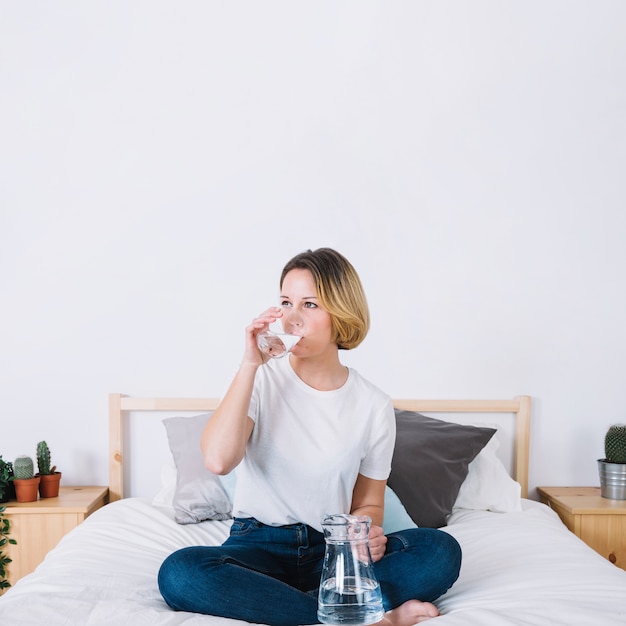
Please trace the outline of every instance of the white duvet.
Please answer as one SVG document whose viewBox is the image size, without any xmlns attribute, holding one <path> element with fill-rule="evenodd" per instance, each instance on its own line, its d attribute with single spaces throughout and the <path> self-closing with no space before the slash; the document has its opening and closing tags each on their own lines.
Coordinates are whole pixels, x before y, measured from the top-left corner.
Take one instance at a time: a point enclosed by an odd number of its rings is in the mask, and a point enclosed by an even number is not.
<svg viewBox="0 0 626 626">
<path fill-rule="evenodd" d="M 569 532 L 549 507 L 524 499 L 522 513 L 512 513 L 460 510 L 455 511 L 446 530 L 456 537 L 463 549 L 463 562 L 460 577 L 453 587 L 437 601 L 441 616 L 430 622 L 435 626 L 626 626 L 626 573 L 606 561 Z M 8 626 L 120 626 L 234 625 L 234 620 L 171 611 L 158 592 L 156 577 L 160 564 L 169 553 L 185 545 L 221 543 L 227 536 L 230 522 L 207 522 L 184 526 L 176 524 L 167 510 L 155 507 L 146 499 L 130 498 L 109 505 L 97 511 L 62 540 L 35 572 L 21 580 L 0 599 L 0 624 Z"/>
</svg>

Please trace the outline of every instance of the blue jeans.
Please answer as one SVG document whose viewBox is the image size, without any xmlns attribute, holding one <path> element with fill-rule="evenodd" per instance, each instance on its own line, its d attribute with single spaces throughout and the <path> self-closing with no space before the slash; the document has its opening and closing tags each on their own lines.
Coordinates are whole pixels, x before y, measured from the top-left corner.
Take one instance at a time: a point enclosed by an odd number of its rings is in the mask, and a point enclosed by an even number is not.
<svg viewBox="0 0 626 626">
<path fill-rule="evenodd" d="M 325 543 L 322 533 L 304 524 L 275 527 L 267 526 L 252 518 L 235 518 L 230 536 L 222 546 L 198 546 L 183 548 L 170 555 L 162 564 L 158 577 L 160 591 L 168 605 L 176 610 L 208 614 L 277 626 L 291 626 L 317 623 L 317 591 L 322 571 Z M 381 587 L 385 611 L 392 609 L 410 599 L 433 601 L 449 589 L 458 577 L 461 561 L 461 547 L 451 535 L 437 529 L 419 528 L 389 534 L 385 556 L 373 565 Z"/>
</svg>

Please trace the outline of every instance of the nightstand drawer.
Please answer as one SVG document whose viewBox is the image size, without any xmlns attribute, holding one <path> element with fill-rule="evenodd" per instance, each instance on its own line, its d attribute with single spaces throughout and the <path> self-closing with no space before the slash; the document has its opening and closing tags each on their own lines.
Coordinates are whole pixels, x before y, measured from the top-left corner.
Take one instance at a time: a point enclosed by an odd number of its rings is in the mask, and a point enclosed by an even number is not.
<svg viewBox="0 0 626 626">
<path fill-rule="evenodd" d="M 599 515 L 587 514 L 580 516 L 580 529 L 577 535 L 586 543 L 600 554 L 623 569 L 626 569 L 626 515 Z"/>
</svg>

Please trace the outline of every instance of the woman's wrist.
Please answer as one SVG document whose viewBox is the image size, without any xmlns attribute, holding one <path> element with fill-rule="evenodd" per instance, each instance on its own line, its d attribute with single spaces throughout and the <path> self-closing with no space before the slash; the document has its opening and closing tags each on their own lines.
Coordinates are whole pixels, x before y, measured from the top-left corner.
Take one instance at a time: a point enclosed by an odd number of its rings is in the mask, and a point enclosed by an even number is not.
<svg viewBox="0 0 626 626">
<path fill-rule="evenodd" d="M 249 374 L 255 375 L 257 370 L 262 364 L 262 362 L 257 362 L 248 360 L 244 358 L 241 362 L 239 367 L 239 371 L 242 375 Z"/>
</svg>

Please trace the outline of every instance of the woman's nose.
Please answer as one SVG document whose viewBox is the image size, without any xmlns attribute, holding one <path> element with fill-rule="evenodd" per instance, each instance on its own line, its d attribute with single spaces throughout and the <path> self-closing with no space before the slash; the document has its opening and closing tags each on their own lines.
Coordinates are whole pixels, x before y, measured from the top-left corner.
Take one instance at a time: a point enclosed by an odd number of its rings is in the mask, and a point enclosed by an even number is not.
<svg viewBox="0 0 626 626">
<path fill-rule="evenodd" d="M 303 324 L 303 319 L 301 314 L 299 311 L 292 309 L 284 312 L 283 316 L 283 320 L 285 327 L 285 331 L 290 332 L 299 329 Z"/>
</svg>

